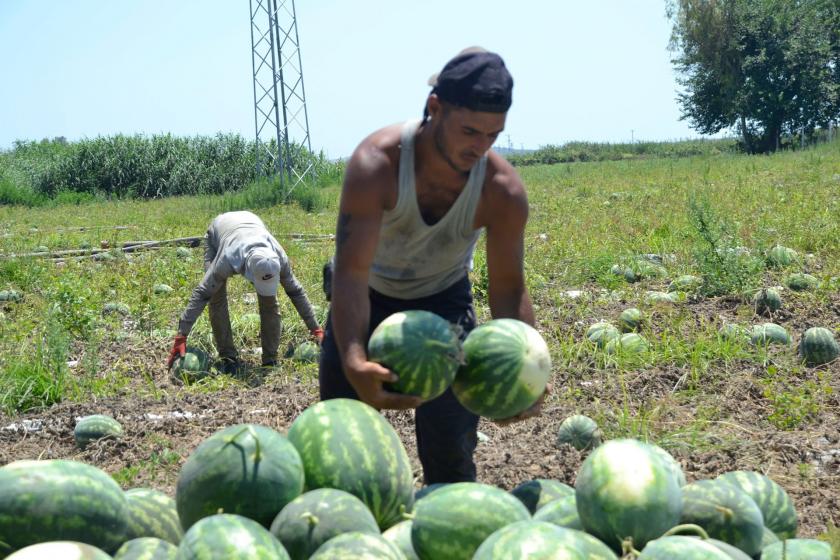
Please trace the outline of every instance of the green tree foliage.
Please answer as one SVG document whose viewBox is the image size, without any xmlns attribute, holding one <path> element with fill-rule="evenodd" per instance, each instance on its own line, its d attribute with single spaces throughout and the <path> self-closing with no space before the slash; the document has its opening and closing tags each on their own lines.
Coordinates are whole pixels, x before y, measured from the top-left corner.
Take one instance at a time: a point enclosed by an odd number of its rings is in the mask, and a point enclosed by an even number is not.
<svg viewBox="0 0 840 560">
<path fill-rule="evenodd" d="M 731 128 L 737 129 L 747 150 L 752 153 L 774 151 L 780 147 L 783 135 L 791 135 L 803 130 L 808 134 L 840 116 L 840 0 L 670 0 L 668 14 L 673 22 L 671 50 L 677 54 L 673 61 L 685 91 L 679 95 L 683 118 L 701 133 L 710 134 Z"/>
</svg>

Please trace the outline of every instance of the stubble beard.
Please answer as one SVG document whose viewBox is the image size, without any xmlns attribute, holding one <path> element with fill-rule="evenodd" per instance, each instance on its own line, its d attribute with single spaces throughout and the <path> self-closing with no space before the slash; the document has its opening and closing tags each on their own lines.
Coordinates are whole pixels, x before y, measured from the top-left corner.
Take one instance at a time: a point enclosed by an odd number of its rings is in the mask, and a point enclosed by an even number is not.
<svg viewBox="0 0 840 560">
<path fill-rule="evenodd" d="M 459 173 L 466 173 L 470 170 L 465 170 L 459 167 L 451 158 L 447 153 L 445 144 L 443 140 L 443 134 L 442 125 L 438 123 L 433 132 L 433 139 L 435 148 L 444 161 L 455 171 Z"/>
</svg>

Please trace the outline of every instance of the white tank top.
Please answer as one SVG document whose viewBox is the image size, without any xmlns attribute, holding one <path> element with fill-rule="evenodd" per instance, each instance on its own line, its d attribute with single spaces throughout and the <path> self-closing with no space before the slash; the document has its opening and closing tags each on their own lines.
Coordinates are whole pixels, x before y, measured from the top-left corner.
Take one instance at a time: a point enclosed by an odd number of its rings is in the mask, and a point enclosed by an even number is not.
<svg viewBox="0 0 840 560">
<path fill-rule="evenodd" d="M 484 181 L 487 161 L 486 155 L 478 160 L 471 169 L 466 185 L 446 214 L 436 224 L 428 225 L 423 219 L 417 202 L 414 167 L 414 143 L 420 120 L 406 122 L 402 130 L 398 183 L 398 197 L 394 209 L 384 212 L 378 245 L 370 272 L 369 286 L 387 296 L 402 299 L 413 299 L 428 296 L 443 291 L 465 276 L 472 266 L 473 250 L 482 230 L 472 228 Z"/>
</svg>

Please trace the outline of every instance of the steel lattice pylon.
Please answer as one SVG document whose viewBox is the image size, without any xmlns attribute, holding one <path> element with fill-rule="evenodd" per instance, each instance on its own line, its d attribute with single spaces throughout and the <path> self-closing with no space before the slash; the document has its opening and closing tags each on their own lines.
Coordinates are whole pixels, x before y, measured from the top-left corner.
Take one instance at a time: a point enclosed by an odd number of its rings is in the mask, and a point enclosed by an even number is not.
<svg viewBox="0 0 840 560">
<path fill-rule="evenodd" d="M 256 141 L 257 147 L 257 173 L 263 175 L 278 174 L 282 185 L 287 181 L 289 192 L 309 174 L 315 173 L 312 159 L 299 157 L 301 149 L 311 152 L 309 129 L 302 66 L 294 0 L 250 0 L 250 10 Z"/>
</svg>

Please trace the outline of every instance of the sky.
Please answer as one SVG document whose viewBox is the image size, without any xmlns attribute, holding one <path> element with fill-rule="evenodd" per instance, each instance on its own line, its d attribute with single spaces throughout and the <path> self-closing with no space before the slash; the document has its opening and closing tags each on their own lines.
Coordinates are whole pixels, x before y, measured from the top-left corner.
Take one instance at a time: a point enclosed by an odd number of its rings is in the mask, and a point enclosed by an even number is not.
<svg viewBox="0 0 840 560">
<path fill-rule="evenodd" d="M 561 0 L 297 0 L 295 7 L 312 149 L 333 158 L 348 157 L 361 139 L 378 128 L 420 116 L 429 90 L 427 79 L 463 48 L 477 44 L 502 55 L 514 79 L 514 102 L 497 145 L 530 148 L 573 141 L 624 142 L 632 140 L 668 140 L 699 137 L 681 117 L 676 99 L 678 87 L 667 47 L 671 28 L 663 0 L 592 0 L 588 2 Z M 123 133 L 198 135 L 233 132 L 252 140 L 255 128 L 249 6 L 247 0 L 82 0 L 64 1 L 0 0 L 0 150 L 10 148 L 14 141 L 63 136 L 71 140 Z"/>
</svg>

